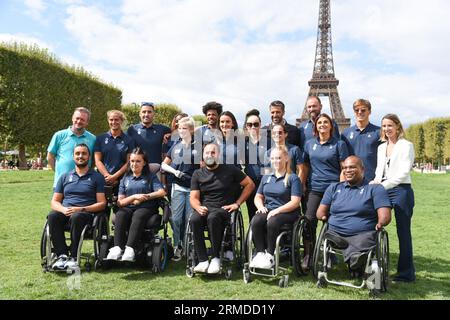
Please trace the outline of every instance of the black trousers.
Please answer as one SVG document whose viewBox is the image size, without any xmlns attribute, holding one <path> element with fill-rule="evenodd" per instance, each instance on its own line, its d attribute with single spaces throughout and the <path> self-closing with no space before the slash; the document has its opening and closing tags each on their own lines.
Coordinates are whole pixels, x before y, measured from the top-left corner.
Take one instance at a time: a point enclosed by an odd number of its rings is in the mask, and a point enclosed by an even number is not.
<svg viewBox="0 0 450 320">
<path fill-rule="evenodd" d="M 267 242 L 267 252 L 273 255 L 275 251 L 276 244 L 276 240 L 280 232 L 281 227 L 285 224 L 293 224 L 298 218 L 298 214 L 294 213 L 281 213 L 267 220 L 268 214 L 259 213 L 255 215 L 253 219 L 251 224 L 251 228 L 253 235 L 253 241 L 255 245 L 256 252 L 264 252 Z"/>
<path fill-rule="evenodd" d="M 255 207 L 254 201 L 259 183 L 255 182 L 256 187 L 252 193 L 250 195 L 246 201 L 247 210 L 249 219 L 249 225 L 257 210 L 256 205 Z"/>
<path fill-rule="evenodd" d="M 206 216 L 202 216 L 194 210 L 190 220 L 190 225 L 193 232 L 194 242 L 194 246 L 199 262 L 207 261 L 208 257 L 205 242 L 204 230 L 206 225 L 208 228 L 209 236 L 212 248 L 212 258 L 220 257 L 220 251 L 224 229 L 230 223 L 231 213 L 221 208 L 208 208 L 209 212 Z"/>
<path fill-rule="evenodd" d="M 85 212 L 74 213 L 69 217 L 60 212 L 54 211 L 50 211 L 48 217 L 48 223 L 52 242 L 56 255 L 58 256 L 62 254 L 68 254 L 68 249 L 64 232 L 65 227 L 69 222 L 70 228 L 70 236 L 71 240 L 70 251 L 70 256 L 76 259 L 78 247 L 82 232 L 85 226 L 93 223 L 94 214 Z"/>
<path fill-rule="evenodd" d="M 308 240 L 315 241 L 316 237 L 316 232 L 318 221 L 316 216 L 317 210 L 323 197 L 324 193 L 320 192 L 312 191 L 307 191 L 306 196 L 306 207 L 305 214 L 307 219 L 309 220 L 311 228 L 312 239 L 306 239 Z"/>
<path fill-rule="evenodd" d="M 138 243 L 141 238 L 146 225 L 149 219 L 159 219 L 157 212 L 153 209 L 147 208 L 130 209 L 132 208 L 120 208 L 116 214 L 115 219 L 114 242 L 114 246 L 119 246 L 123 250 L 125 247 L 125 245 L 131 247 L 135 250 Z M 127 230 L 128 232 L 128 238 L 127 235 Z"/>
</svg>

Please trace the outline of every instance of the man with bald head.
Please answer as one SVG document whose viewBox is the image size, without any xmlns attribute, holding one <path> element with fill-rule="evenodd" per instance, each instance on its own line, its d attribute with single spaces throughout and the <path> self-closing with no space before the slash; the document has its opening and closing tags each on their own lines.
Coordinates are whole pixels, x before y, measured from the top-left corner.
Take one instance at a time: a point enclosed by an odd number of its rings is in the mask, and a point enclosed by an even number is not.
<svg viewBox="0 0 450 320">
<path fill-rule="evenodd" d="M 350 271 L 360 276 L 362 273 L 367 256 L 367 252 L 376 245 L 376 231 L 389 224 L 391 220 L 391 204 L 386 191 L 382 188 L 376 187 L 368 182 L 364 177 L 364 165 L 360 158 L 353 156 L 349 156 L 344 162 L 343 166 L 344 182 L 334 183 L 327 188 L 317 212 L 317 219 L 328 222 L 329 227 L 327 232 L 330 238 L 344 238 L 349 245 L 344 252 L 344 261 L 349 264 Z"/>
</svg>

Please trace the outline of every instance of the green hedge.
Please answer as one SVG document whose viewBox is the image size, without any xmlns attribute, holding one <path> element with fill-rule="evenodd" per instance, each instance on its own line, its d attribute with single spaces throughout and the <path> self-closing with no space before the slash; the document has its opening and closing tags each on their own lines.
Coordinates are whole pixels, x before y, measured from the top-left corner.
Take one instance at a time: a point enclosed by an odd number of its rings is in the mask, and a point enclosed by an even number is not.
<svg viewBox="0 0 450 320">
<path fill-rule="evenodd" d="M 111 109 L 121 109 L 122 91 L 109 84 L 105 84 L 81 68 L 65 65 L 60 62 L 46 50 L 24 44 L 10 43 L 0 43 L 0 139 L 7 139 L 9 145 L 19 146 L 21 153 L 25 154 L 25 146 L 46 148 L 54 132 L 58 131 L 71 125 L 71 117 L 75 108 L 81 106 L 87 107 L 92 113 L 88 129 L 95 134 L 106 131 L 108 127 L 106 116 L 106 112 Z"/>
</svg>

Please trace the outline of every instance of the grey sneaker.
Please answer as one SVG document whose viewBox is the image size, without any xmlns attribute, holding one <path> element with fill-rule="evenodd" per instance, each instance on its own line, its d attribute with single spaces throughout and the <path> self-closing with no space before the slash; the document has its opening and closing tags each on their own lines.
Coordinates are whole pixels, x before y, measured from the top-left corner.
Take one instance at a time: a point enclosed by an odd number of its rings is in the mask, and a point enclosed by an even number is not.
<svg viewBox="0 0 450 320">
<path fill-rule="evenodd" d="M 174 249 L 174 256 L 172 258 L 173 261 L 180 261 L 182 257 L 183 250 L 182 247 L 178 246 Z"/>
<path fill-rule="evenodd" d="M 66 268 L 70 270 L 74 270 L 78 268 L 78 264 L 76 260 L 77 259 L 70 257 L 72 258 L 68 259 L 65 265 L 65 269 Z"/>
</svg>

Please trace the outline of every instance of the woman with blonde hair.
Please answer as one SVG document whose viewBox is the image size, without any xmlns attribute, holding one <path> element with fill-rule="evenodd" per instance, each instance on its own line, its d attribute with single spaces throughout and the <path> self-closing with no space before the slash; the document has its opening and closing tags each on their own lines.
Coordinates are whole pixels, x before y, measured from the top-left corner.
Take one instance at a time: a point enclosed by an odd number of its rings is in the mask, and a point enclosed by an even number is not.
<svg viewBox="0 0 450 320">
<path fill-rule="evenodd" d="M 409 282 L 415 281 L 415 269 L 413 261 L 413 251 L 411 231 L 411 221 L 413 213 L 414 201 L 414 194 L 411 184 L 411 178 L 410 173 L 415 157 L 413 144 L 405 139 L 405 134 L 400 120 L 396 114 L 387 114 L 382 118 L 381 139 L 384 142 L 378 147 L 377 166 L 375 173 L 375 179 L 369 183 L 377 183 L 382 184 L 387 191 L 395 213 L 396 224 L 399 241 L 399 256 L 397 268 L 397 274 L 394 278 L 394 281 Z"/>
<path fill-rule="evenodd" d="M 274 253 L 276 245 L 276 240 L 280 232 L 281 226 L 288 224 L 293 224 L 298 219 L 300 211 L 300 204 L 302 193 L 302 188 L 300 180 L 296 174 L 291 172 L 289 153 L 285 147 L 273 147 L 270 156 L 271 164 L 273 168 L 273 174 L 264 175 L 259 186 L 254 202 L 258 210 L 252 220 L 251 226 L 256 254 L 252 259 L 249 267 L 271 269 L 274 264 Z"/>
</svg>

